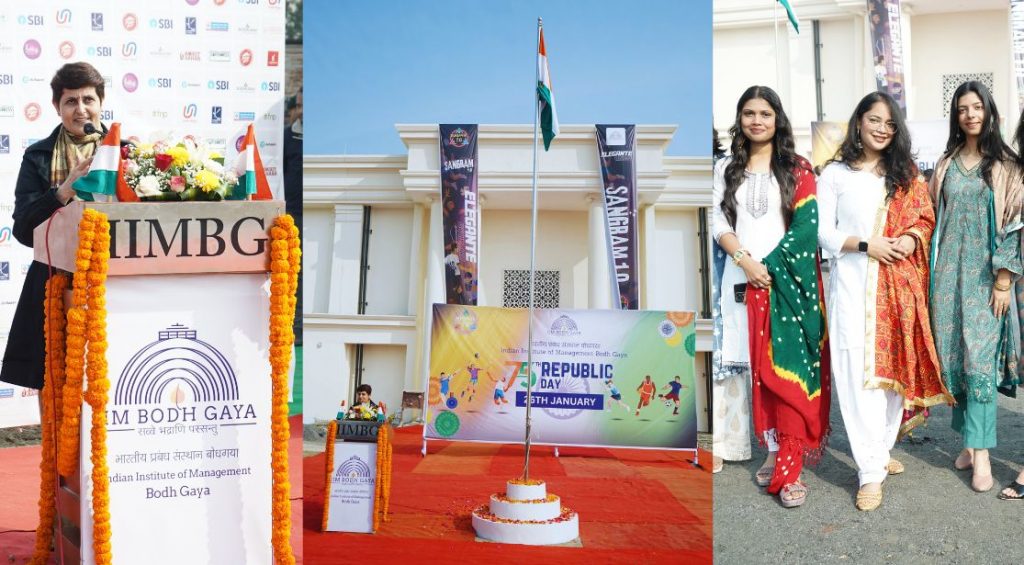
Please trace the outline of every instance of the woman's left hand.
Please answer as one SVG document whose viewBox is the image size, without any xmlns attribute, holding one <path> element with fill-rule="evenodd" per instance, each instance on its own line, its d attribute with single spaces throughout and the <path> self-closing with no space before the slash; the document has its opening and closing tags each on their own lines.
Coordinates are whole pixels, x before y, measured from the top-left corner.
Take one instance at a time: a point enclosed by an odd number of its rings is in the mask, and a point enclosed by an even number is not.
<svg viewBox="0 0 1024 565">
<path fill-rule="evenodd" d="M 993 313 L 997 318 L 1001 318 L 1007 311 L 1010 303 L 1010 290 L 999 290 L 993 287 L 989 305 L 992 307 Z"/>
</svg>

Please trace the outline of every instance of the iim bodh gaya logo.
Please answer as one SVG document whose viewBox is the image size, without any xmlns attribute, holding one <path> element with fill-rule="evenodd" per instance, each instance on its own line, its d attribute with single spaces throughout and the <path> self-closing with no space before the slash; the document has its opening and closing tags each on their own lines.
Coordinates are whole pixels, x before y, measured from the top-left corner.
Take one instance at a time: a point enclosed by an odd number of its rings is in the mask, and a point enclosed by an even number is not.
<svg viewBox="0 0 1024 565">
<path fill-rule="evenodd" d="M 448 141 L 449 145 L 457 148 L 461 148 L 467 146 L 469 142 L 469 135 L 463 128 L 457 128 L 451 132 L 450 132 Z"/>
<path fill-rule="evenodd" d="M 332 483 L 337 483 L 353 485 L 358 484 L 374 484 L 375 478 L 371 473 L 370 469 L 367 463 L 357 455 L 353 455 L 339 465 L 332 478 Z"/>
<path fill-rule="evenodd" d="M 177 423 L 231 421 L 236 424 L 256 419 L 253 404 L 239 402 L 238 380 L 228 359 L 210 343 L 198 339 L 197 331 L 178 324 L 158 332 L 157 340 L 144 346 L 132 356 L 123 369 L 114 391 L 112 406 L 135 406 L 135 410 L 111 410 L 110 425 Z"/>
</svg>

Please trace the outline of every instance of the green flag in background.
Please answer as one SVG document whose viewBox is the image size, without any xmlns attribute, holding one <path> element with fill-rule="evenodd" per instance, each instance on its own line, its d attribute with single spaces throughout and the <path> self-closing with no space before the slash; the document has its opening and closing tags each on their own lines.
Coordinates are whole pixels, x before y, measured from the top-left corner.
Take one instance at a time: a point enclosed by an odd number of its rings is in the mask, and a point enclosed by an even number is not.
<svg viewBox="0 0 1024 565">
<path fill-rule="evenodd" d="M 799 27 L 798 20 L 789 0 L 776 0 L 785 8 L 789 20 L 798 34 L 799 34 Z"/>
</svg>

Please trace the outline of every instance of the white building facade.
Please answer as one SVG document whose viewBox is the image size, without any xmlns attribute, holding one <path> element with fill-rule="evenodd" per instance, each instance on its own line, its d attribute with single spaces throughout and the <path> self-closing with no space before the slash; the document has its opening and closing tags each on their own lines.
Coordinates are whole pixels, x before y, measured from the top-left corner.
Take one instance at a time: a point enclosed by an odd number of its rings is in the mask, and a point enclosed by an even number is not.
<svg viewBox="0 0 1024 565">
<path fill-rule="evenodd" d="M 876 89 L 866 0 L 790 0 L 800 20 L 800 33 L 796 34 L 776 0 L 715 0 L 713 15 L 714 71 L 714 124 L 723 136 L 734 121 L 736 101 L 747 87 L 757 84 L 770 86 L 778 92 L 794 128 L 799 154 L 810 154 L 810 123 L 816 120 L 846 122 L 859 99 Z M 1003 117 L 1004 132 L 1013 132 L 1019 116 L 1010 37 L 1008 0 L 902 0 L 901 22 L 908 120 L 946 120 L 951 90 L 965 80 L 976 79 L 991 85 L 993 95 Z"/>
<path fill-rule="evenodd" d="M 441 214 L 438 127 L 434 124 L 395 126 L 408 151 L 403 155 L 306 155 L 304 159 L 303 310 L 304 334 L 304 424 L 334 418 L 341 400 L 350 400 L 358 383 L 372 384 L 374 400 L 386 402 L 392 412 L 399 406 L 403 391 L 424 392 L 428 369 L 431 305 L 445 302 Z M 697 349 L 698 411 L 701 431 L 708 430 L 707 360 L 711 348 L 708 291 L 706 207 L 710 206 L 711 158 L 665 156 L 676 126 L 637 125 L 639 262 L 641 309 L 697 311 Z M 545 299 L 563 309 L 611 308 L 601 177 L 594 125 L 564 125 L 549 152 L 539 151 L 537 271 L 546 271 L 547 284 L 538 286 Z M 479 188 L 481 216 L 478 303 L 482 306 L 512 306 L 523 301 L 522 271 L 529 270 L 533 125 L 480 125 L 479 130 Z"/>
</svg>

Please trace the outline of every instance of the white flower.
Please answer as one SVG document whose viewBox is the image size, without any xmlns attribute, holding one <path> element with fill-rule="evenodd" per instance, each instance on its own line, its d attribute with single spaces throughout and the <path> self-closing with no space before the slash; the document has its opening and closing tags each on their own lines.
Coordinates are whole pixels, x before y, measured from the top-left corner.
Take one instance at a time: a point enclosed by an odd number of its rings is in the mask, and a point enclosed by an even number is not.
<svg viewBox="0 0 1024 565">
<path fill-rule="evenodd" d="M 157 196 L 161 194 L 161 191 L 159 185 L 159 179 L 155 176 L 151 175 L 147 175 L 140 178 L 136 187 L 136 193 L 140 196 Z"/>
<path fill-rule="evenodd" d="M 224 167 L 219 163 L 210 159 L 206 159 L 206 160 L 202 162 L 202 166 L 206 169 L 214 173 L 219 175 L 223 175 L 224 171 Z"/>
</svg>

